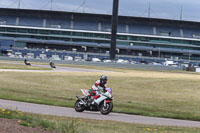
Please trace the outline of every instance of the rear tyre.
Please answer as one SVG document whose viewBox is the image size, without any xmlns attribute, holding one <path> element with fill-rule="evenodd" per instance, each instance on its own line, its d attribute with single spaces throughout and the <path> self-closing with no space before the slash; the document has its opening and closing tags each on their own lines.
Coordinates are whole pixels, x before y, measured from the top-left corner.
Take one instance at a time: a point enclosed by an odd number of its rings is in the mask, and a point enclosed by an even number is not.
<svg viewBox="0 0 200 133">
<path fill-rule="evenodd" d="M 101 114 L 106 115 L 110 113 L 112 111 L 113 107 L 113 103 L 112 102 L 106 103 L 106 106 L 104 106 L 103 102 L 100 106 L 100 110 Z"/>
<path fill-rule="evenodd" d="M 84 104 L 81 104 L 81 101 L 79 99 L 75 102 L 74 109 L 78 112 L 82 112 L 86 109 L 85 108 Z"/>
</svg>

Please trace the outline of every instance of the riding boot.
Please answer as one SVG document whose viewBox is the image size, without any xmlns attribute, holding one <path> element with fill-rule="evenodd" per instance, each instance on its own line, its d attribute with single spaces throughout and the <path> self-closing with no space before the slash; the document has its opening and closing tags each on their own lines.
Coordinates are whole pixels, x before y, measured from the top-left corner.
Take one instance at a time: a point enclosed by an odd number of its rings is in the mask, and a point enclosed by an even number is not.
<svg viewBox="0 0 200 133">
<path fill-rule="evenodd" d="M 92 96 L 91 95 L 88 99 L 88 106 L 90 106 L 94 100 Z"/>
<path fill-rule="evenodd" d="M 95 101 L 94 104 L 97 108 L 99 110 L 100 110 L 99 106 Z"/>
</svg>

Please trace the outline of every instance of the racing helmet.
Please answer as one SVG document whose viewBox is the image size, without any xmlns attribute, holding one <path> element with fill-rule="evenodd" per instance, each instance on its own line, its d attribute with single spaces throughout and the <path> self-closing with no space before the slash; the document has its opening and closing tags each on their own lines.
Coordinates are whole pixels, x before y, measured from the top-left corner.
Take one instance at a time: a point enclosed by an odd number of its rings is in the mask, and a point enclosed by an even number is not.
<svg viewBox="0 0 200 133">
<path fill-rule="evenodd" d="M 106 84 L 108 79 L 107 76 L 102 75 L 100 78 L 100 82 L 104 84 Z"/>
</svg>

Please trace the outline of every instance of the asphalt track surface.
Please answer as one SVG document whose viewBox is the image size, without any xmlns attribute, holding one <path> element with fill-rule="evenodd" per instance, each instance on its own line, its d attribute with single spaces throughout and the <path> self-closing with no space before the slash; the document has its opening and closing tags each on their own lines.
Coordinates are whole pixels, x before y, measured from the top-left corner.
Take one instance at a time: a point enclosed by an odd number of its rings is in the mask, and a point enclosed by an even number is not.
<svg viewBox="0 0 200 133">
<path fill-rule="evenodd" d="M 29 103 L 21 102 L 6 100 L 1 100 L 0 98 L 0 106 L 3 108 L 14 108 L 16 107 L 19 111 L 32 113 L 48 115 L 61 116 L 74 117 L 79 118 L 83 118 L 101 120 L 107 120 L 123 122 L 129 123 L 144 124 L 152 125 L 169 126 L 189 127 L 200 127 L 200 122 L 195 121 L 181 120 L 171 119 L 165 118 L 147 117 L 143 116 L 131 115 L 116 113 L 111 113 L 107 115 L 101 115 L 101 113 L 99 112 L 95 112 L 85 111 L 80 113 L 75 111 L 73 108 L 61 107 L 45 105 Z"/>
<path fill-rule="evenodd" d="M 123 122 L 141 124 L 156 125 L 165 126 L 169 126 L 190 127 L 200 127 L 200 122 L 196 121 L 180 120 L 164 118 L 150 117 L 141 116 L 135 115 L 131 115 L 116 113 L 111 113 L 108 115 L 103 115 L 102 116 L 100 112 L 93 112 L 85 111 L 81 113 L 76 112 L 73 108 L 61 107 L 45 105 L 29 103 L 13 101 L 5 100 L 1 100 L 0 98 L 0 106 L 4 108 L 12 107 L 14 108 L 15 107 L 20 111 L 32 113 L 49 115 L 62 116 L 91 119 L 102 120 L 107 120 Z M 112 72 L 110 71 L 99 70 L 91 69 L 76 68 L 68 67 L 57 67 L 56 69 L 50 70 L 24 70 L 4 69 L 0 69 L 0 71 L 12 71 L 31 72 L 76 72 Z M 34 65 L 32 66 L 46 67 L 50 67 L 47 65 Z M 12 64 L 24 64 L 22 63 L 9 63 Z M 1 63 L 8 63 L 6 62 L 0 62 Z"/>
</svg>

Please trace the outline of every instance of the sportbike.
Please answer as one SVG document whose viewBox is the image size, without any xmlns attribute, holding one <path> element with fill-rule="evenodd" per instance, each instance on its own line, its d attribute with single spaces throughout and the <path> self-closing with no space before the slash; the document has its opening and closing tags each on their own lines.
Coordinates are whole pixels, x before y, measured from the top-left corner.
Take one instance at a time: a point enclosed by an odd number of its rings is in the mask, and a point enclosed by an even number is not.
<svg viewBox="0 0 200 133">
<path fill-rule="evenodd" d="M 83 112 L 84 110 L 91 111 L 99 111 L 102 113 L 100 114 L 106 115 L 110 113 L 112 111 L 113 107 L 113 103 L 112 100 L 113 102 L 112 89 L 107 87 L 105 92 L 100 91 L 96 91 L 96 95 L 92 97 L 93 101 L 91 102 L 90 103 L 91 97 L 89 97 L 89 93 L 88 90 L 82 89 L 81 88 L 81 93 L 82 91 L 83 95 L 82 97 L 78 96 L 75 97 L 77 97 L 77 101 L 75 103 L 74 107 L 77 112 Z"/>
</svg>

